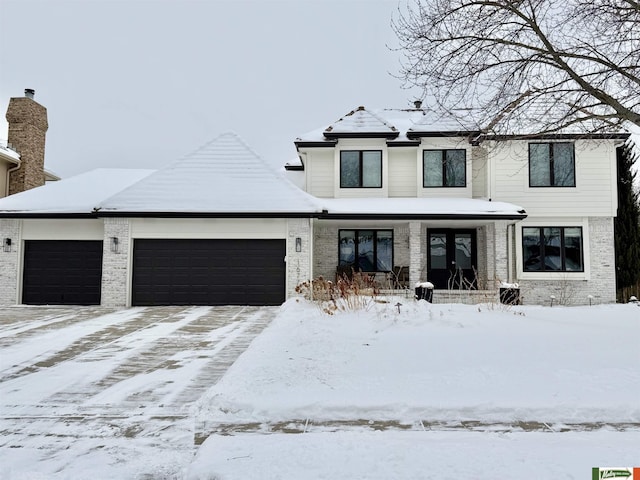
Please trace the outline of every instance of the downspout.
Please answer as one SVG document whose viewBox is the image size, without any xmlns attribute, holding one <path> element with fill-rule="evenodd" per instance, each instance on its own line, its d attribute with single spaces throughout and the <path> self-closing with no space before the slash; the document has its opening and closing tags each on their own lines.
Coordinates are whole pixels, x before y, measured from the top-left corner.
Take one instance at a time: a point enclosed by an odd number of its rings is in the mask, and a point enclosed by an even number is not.
<svg viewBox="0 0 640 480">
<path fill-rule="evenodd" d="M 513 245 L 515 224 L 510 224 L 507 228 L 507 266 L 508 270 L 507 275 L 507 283 L 513 283 L 514 260 L 513 256 L 514 252 Z"/>
<path fill-rule="evenodd" d="M 7 170 L 6 175 L 6 176 L 5 197 L 9 196 L 10 186 L 10 174 L 15 171 L 19 169 L 21 166 L 21 162 L 18 158 L 17 163 L 18 164 L 14 167 Z"/>
</svg>

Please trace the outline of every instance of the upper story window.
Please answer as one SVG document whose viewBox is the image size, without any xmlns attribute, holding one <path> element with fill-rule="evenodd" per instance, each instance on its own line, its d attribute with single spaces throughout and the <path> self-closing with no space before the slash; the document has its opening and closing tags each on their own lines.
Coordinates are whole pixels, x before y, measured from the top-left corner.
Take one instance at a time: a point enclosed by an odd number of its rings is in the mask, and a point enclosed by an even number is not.
<svg viewBox="0 0 640 480">
<path fill-rule="evenodd" d="M 523 264 L 525 272 L 553 271 L 564 272 L 583 272 L 583 243 L 581 227 L 522 227 Z"/>
<path fill-rule="evenodd" d="M 574 144 L 566 142 L 556 142 L 552 143 L 529 143 L 529 183 L 530 187 L 575 187 L 575 169 Z"/>
<path fill-rule="evenodd" d="M 340 153 L 340 188 L 378 188 L 382 187 L 382 151 L 376 150 L 342 150 Z"/>
<path fill-rule="evenodd" d="M 466 187 L 466 150 L 462 149 L 448 149 L 444 150 L 423 150 L 423 187 Z"/>
</svg>

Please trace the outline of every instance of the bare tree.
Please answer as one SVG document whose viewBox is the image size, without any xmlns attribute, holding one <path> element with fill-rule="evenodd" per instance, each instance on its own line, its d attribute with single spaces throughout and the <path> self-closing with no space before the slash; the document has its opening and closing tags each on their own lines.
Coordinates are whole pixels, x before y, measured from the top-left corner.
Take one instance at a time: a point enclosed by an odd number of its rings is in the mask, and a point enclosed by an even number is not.
<svg viewBox="0 0 640 480">
<path fill-rule="evenodd" d="M 421 88 L 426 99 L 435 102 L 435 108 L 476 124 L 490 133 L 504 133 L 603 132 L 618 130 L 629 122 L 640 127 L 640 0 L 413 0 L 393 21 L 393 27 L 404 55 L 400 76 L 407 84 Z"/>
</svg>

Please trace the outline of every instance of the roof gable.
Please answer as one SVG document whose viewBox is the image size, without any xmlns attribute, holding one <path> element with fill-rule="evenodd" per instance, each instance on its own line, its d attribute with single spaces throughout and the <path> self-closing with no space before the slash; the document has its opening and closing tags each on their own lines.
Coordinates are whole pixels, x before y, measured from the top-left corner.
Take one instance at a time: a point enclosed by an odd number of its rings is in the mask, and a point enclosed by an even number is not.
<svg viewBox="0 0 640 480">
<path fill-rule="evenodd" d="M 350 136 L 365 137 L 396 138 L 399 133 L 396 127 L 386 121 L 381 117 L 370 111 L 366 110 L 364 106 L 360 106 L 339 119 L 324 130 L 324 134 L 325 138 L 342 138 Z"/>
<path fill-rule="evenodd" d="M 215 214 L 315 213 L 318 209 L 313 197 L 300 190 L 273 170 L 234 133 L 225 133 L 178 161 L 156 172 L 140 182 L 104 201 L 98 207 L 99 213 L 168 213 L 175 212 Z"/>
</svg>

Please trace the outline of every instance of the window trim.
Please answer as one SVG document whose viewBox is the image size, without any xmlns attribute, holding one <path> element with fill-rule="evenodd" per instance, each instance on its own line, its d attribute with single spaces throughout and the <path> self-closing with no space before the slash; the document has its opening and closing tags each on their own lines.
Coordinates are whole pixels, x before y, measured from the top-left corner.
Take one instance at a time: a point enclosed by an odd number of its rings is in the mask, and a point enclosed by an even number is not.
<svg viewBox="0 0 640 480">
<path fill-rule="evenodd" d="M 524 274 L 565 275 L 583 275 L 587 274 L 587 270 L 585 262 L 586 254 L 585 243 L 585 230 L 583 225 L 546 225 L 542 226 L 536 225 L 522 225 L 520 229 L 520 245 L 522 257 L 521 272 Z M 561 229 L 561 262 L 564 268 L 560 270 L 543 269 L 539 270 L 525 270 L 525 264 L 526 258 L 524 241 L 525 237 L 524 232 L 525 228 L 537 229 L 541 239 L 544 237 L 544 229 L 549 228 Z M 565 229 L 579 229 L 581 244 L 580 252 L 581 270 L 566 270 L 565 240 Z M 540 256 L 541 264 L 544 268 L 545 263 L 544 242 L 541 242 L 541 251 Z"/>
<path fill-rule="evenodd" d="M 422 149 L 422 187 L 427 189 L 436 188 L 467 188 L 467 150 L 463 148 L 442 148 L 438 149 Z M 464 181 L 463 185 L 446 185 L 446 170 L 445 163 L 447 151 L 460 151 L 464 152 Z M 443 185 L 436 186 L 434 185 L 425 185 L 425 152 L 442 152 L 443 156 L 442 167 L 442 181 Z"/>
<path fill-rule="evenodd" d="M 383 188 L 383 151 L 378 149 L 345 149 L 339 151 L 339 183 L 341 189 L 379 189 Z M 380 185 L 373 187 L 363 185 L 363 152 L 377 152 L 381 155 L 379 159 L 380 165 Z M 357 152 L 359 161 L 359 173 L 358 186 L 344 186 L 343 181 L 342 170 L 343 152 Z"/>
<path fill-rule="evenodd" d="M 576 171 L 575 148 L 575 142 L 528 142 L 528 171 L 529 177 L 528 179 L 530 188 L 576 188 Z M 571 145 L 572 149 L 573 185 L 554 185 L 555 178 L 554 165 L 554 148 L 551 146 L 561 144 Z M 532 176 L 531 169 L 531 145 L 547 145 L 548 147 L 549 165 L 548 163 L 549 171 L 549 185 L 532 185 L 531 180 Z"/>
<path fill-rule="evenodd" d="M 378 232 L 391 232 L 391 269 L 395 265 L 394 261 L 395 253 L 395 240 L 394 229 L 384 228 L 343 228 L 338 230 L 338 250 L 337 263 L 339 267 L 344 265 L 340 265 L 340 244 L 341 232 L 346 231 L 353 231 L 356 239 L 358 236 L 358 232 L 365 231 L 374 231 L 375 241 L 373 242 L 374 250 L 374 258 L 376 266 L 378 265 L 377 244 L 377 236 Z M 387 273 L 392 270 L 374 270 L 372 271 L 363 271 L 363 273 L 372 273 L 383 272 Z M 356 242 L 355 247 L 356 250 L 354 256 L 357 260 L 358 256 L 358 247 Z M 356 265 L 355 264 L 351 266 L 355 269 Z M 359 267 L 356 271 L 360 271 Z"/>
</svg>

